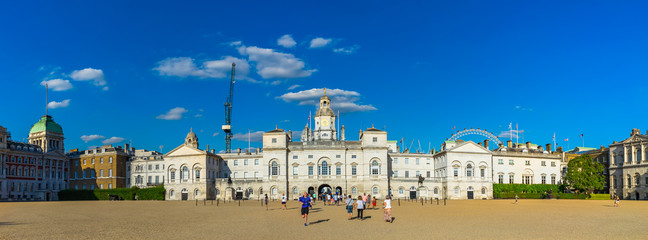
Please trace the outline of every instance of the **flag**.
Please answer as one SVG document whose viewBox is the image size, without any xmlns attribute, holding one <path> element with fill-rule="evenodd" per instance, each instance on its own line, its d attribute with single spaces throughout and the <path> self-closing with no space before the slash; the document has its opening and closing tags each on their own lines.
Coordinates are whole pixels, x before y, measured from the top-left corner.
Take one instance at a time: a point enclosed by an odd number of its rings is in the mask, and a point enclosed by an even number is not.
<svg viewBox="0 0 648 240">
<path fill-rule="evenodd" d="M 569 139 L 567 138 L 565 139 L 563 140 L 565 141 L 569 141 Z"/>
<path fill-rule="evenodd" d="M 456 127 L 457 126 L 453 126 L 452 130 L 454 130 Z"/>
<path fill-rule="evenodd" d="M 520 133 L 523 133 L 524 131 L 525 130 L 520 130 Z"/>
<path fill-rule="evenodd" d="M 583 137 L 583 134 L 581 134 L 580 137 Z"/>
<path fill-rule="evenodd" d="M 508 128 L 511 130 L 512 128 L 512 123 L 510 123 Z"/>
</svg>

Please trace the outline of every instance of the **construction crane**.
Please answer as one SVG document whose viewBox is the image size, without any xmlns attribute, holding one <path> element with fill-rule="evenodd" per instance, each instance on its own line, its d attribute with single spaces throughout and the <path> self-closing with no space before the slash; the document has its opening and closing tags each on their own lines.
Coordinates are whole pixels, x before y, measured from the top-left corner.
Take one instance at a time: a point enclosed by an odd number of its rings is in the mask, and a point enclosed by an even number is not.
<svg viewBox="0 0 648 240">
<path fill-rule="evenodd" d="M 235 68 L 236 64 L 232 63 L 231 77 L 230 86 L 229 96 L 228 96 L 227 101 L 224 105 L 225 107 L 225 123 L 226 124 L 222 125 L 222 129 L 225 133 L 225 152 L 227 153 L 231 153 L 231 141 L 233 134 L 232 135 L 231 120 L 232 107 L 233 93 L 233 89 L 235 81 L 234 80 L 235 72 Z"/>
</svg>

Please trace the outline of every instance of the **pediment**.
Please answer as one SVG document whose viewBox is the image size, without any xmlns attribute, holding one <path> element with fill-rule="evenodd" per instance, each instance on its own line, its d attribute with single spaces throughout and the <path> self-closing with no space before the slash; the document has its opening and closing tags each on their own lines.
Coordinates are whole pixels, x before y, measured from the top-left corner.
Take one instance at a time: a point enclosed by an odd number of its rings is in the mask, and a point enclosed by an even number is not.
<svg viewBox="0 0 648 240">
<path fill-rule="evenodd" d="M 490 151 L 479 145 L 471 141 L 467 141 L 469 142 L 465 142 L 462 144 L 458 145 L 451 149 L 447 150 L 449 152 L 461 152 L 480 153 L 490 153 Z"/>
<path fill-rule="evenodd" d="M 648 136 L 644 135 L 635 134 L 637 135 L 633 135 L 629 138 L 622 141 L 621 143 L 628 143 L 644 141 L 648 141 Z"/>
<path fill-rule="evenodd" d="M 207 154 L 203 151 L 183 144 L 176 148 L 165 154 L 165 157 L 181 156 L 194 155 L 198 155 Z"/>
</svg>

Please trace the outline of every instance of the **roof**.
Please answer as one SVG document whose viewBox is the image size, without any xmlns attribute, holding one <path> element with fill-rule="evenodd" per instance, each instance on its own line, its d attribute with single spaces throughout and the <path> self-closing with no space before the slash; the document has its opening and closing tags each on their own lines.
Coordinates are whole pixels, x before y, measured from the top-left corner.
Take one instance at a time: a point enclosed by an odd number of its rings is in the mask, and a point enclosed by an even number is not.
<svg viewBox="0 0 648 240">
<path fill-rule="evenodd" d="M 61 126 L 52 120 L 52 116 L 46 115 L 41 117 L 39 121 L 33 125 L 30 131 L 30 134 L 44 131 L 56 133 L 63 134 L 63 131 Z"/>
<path fill-rule="evenodd" d="M 323 107 L 317 110 L 315 117 L 316 116 L 335 116 L 335 114 L 333 110 L 327 106 L 328 107 Z"/>
</svg>

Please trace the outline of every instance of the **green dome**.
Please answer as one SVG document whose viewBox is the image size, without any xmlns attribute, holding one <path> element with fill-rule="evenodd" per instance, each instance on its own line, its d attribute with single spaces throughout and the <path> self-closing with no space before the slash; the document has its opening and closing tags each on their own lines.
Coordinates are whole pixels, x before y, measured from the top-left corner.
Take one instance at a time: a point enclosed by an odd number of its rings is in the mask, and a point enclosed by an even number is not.
<svg viewBox="0 0 648 240">
<path fill-rule="evenodd" d="M 30 134 L 40 132 L 47 131 L 56 133 L 63 134 L 63 131 L 61 126 L 52 120 L 52 117 L 48 115 L 41 117 L 39 121 L 33 125 L 30 131 Z"/>
</svg>

